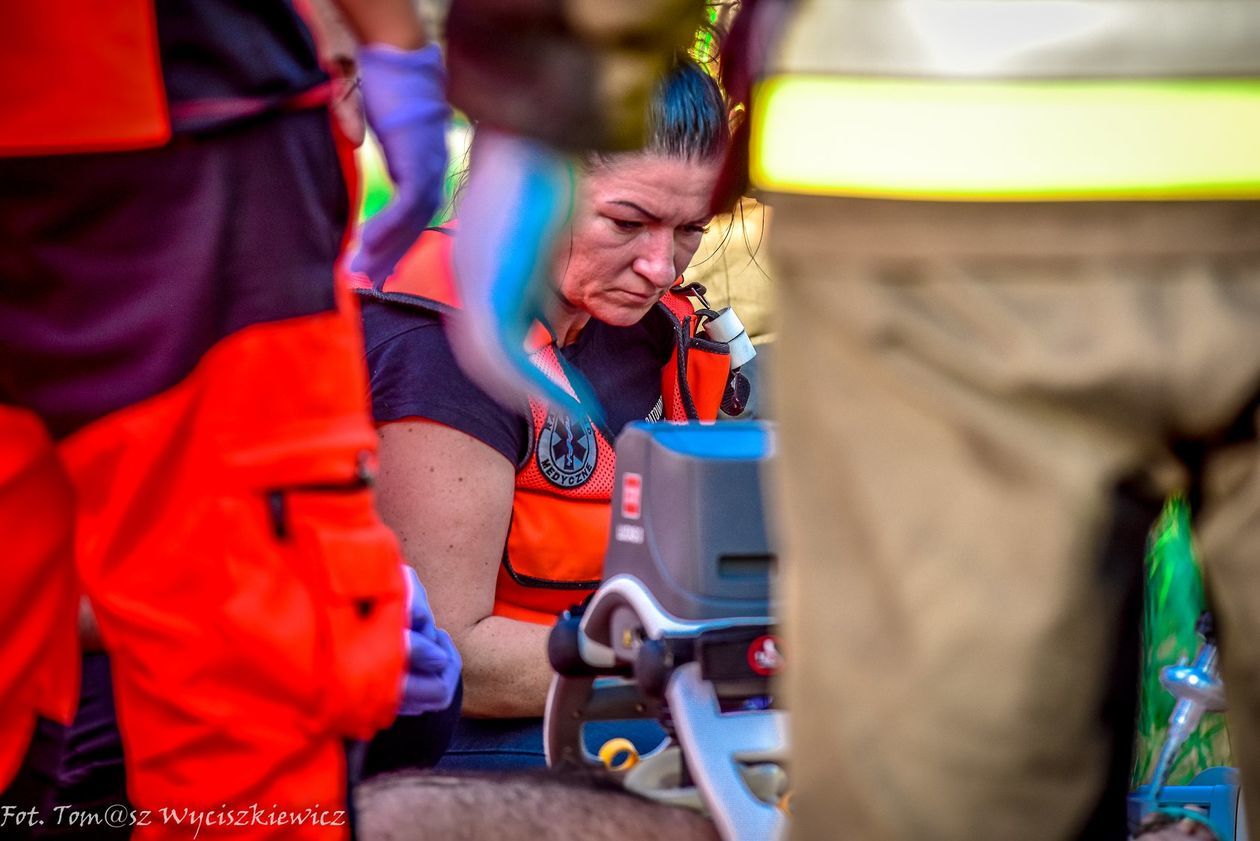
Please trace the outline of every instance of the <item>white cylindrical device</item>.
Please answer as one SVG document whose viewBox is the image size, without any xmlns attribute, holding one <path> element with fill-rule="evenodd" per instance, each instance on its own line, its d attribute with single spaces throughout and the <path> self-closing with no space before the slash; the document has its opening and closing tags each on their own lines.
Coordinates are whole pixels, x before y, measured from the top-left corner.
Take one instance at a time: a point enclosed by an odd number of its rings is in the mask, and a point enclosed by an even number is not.
<svg viewBox="0 0 1260 841">
<path fill-rule="evenodd" d="M 756 356 L 756 350 L 747 334 L 745 327 L 732 308 L 728 307 L 721 310 L 716 317 L 709 320 L 703 328 L 705 336 L 711 340 L 727 344 L 730 352 L 732 370 L 740 368 Z"/>
</svg>

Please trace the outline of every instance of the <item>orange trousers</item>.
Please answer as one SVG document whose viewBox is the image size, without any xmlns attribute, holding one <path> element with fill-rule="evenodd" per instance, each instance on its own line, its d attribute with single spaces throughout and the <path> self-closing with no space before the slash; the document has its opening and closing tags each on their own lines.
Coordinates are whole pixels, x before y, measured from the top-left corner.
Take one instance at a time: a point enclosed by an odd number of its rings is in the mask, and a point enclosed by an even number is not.
<svg viewBox="0 0 1260 841">
<path fill-rule="evenodd" d="M 0 694 L 5 703 L 0 773 L 10 778 L 22 757 L 37 714 L 68 722 L 77 693 L 76 594 L 70 548 L 73 523 L 78 570 L 111 655 L 131 796 L 139 810 L 153 810 L 137 837 L 190 837 L 195 809 L 220 814 L 260 806 L 264 812 L 224 818 L 255 822 L 234 837 L 341 837 L 345 832 L 344 738 L 366 738 L 392 720 L 399 701 L 403 663 L 404 596 L 393 535 L 377 519 L 367 478 L 376 439 L 364 409 L 357 315 L 344 294 L 338 311 L 246 327 L 219 343 L 179 386 L 91 424 L 54 447 L 33 414 L 7 408 L 0 415 L 0 521 L 11 551 L 7 586 L 0 590 L 5 655 L 0 660 Z M 273 813 L 330 810 L 324 826 L 265 825 Z"/>
<path fill-rule="evenodd" d="M 62 203 L 0 210 L 0 278 L 6 330 L 0 338 L 0 392 L 15 395 L 0 408 L 0 787 L 8 786 L 22 760 L 38 717 L 70 721 L 78 694 L 77 609 L 80 591 L 90 597 L 111 662 L 131 800 L 138 811 L 135 838 L 338 838 L 347 836 L 344 740 L 368 737 L 392 721 L 400 699 L 404 666 L 405 593 L 395 538 L 377 517 L 369 481 L 375 457 L 357 305 L 347 288 L 329 289 L 348 202 L 337 163 L 347 164 L 348 147 L 333 150 L 324 113 L 306 112 L 135 157 L 65 158 L 54 167 L 10 166 L 0 180 L 32 179 L 24 193 Z M 74 398 L 106 406 L 80 423 L 38 411 L 39 378 L 75 385 Z M 164 381 L 140 397 L 114 395 L 175 356 L 172 347 L 191 362 L 158 370 Z M 77 206 L 69 203 L 77 179 L 90 186 Z M 107 353 L 94 351 L 96 339 L 115 341 Z M 91 379 L 100 369 L 112 373 L 107 385 Z M 141 316 L 148 332 L 128 329 Z M 83 327 L 69 319 L 87 311 Z"/>
</svg>

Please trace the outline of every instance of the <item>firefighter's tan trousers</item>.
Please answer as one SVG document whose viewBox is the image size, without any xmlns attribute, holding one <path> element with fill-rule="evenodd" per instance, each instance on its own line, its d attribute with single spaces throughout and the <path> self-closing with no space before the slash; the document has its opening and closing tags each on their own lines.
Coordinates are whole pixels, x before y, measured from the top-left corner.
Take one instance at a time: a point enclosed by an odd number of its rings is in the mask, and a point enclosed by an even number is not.
<svg viewBox="0 0 1260 841">
<path fill-rule="evenodd" d="M 775 246 L 780 302 L 774 397 L 781 410 L 781 511 L 786 533 L 784 589 L 790 660 L 786 689 L 792 717 L 795 838 L 1029 841 L 1078 837 L 1099 800 L 1114 739 L 1131 739 L 1128 720 L 1115 734 L 1104 725 L 1107 688 L 1130 663 L 1120 656 L 1121 604 L 1132 595 L 1145 521 L 1117 542 L 1120 498 L 1152 498 L 1197 480 L 1202 492 L 1196 530 L 1223 639 L 1233 749 L 1245 777 L 1260 782 L 1260 451 L 1255 440 L 1255 399 L 1260 389 L 1260 203 L 944 204 L 785 197 L 777 198 Z M 1252 786 L 1249 813 L 1260 817 L 1260 790 Z"/>
</svg>

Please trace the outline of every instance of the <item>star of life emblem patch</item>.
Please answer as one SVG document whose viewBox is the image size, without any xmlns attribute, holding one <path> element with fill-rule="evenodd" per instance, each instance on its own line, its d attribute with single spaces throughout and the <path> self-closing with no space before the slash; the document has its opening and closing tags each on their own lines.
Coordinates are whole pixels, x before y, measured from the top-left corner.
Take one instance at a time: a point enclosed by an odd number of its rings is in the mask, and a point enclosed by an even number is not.
<svg viewBox="0 0 1260 841">
<path fill-rule="evenodd" d="M 598 451 L 593 425 L 587 419 L 575 420 L 566 415 L 559 415 L 549 412 L 537 441 L 536 462 L 543 475 L 551 484 L 564 489 L 574 488 L 586 482 L 594 472 L 597 463 Z"/>
</svg>

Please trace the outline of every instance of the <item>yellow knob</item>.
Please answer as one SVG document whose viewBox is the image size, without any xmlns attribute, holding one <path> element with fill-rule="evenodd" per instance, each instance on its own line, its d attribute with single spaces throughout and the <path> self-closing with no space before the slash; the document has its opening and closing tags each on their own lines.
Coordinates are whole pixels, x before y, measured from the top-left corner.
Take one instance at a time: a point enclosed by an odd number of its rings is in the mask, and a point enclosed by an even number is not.
<svg viewBox="0 0 1260 841">
<path fill-rule="evenodd" d="M 622 737 L 617 737 L 609 740 L 601 746 L 598 755 L 607 770 L 614 771 L 626 771 L 635 766 L 639 759 L 639 754 L 631 741 Z"/>
</svg>

